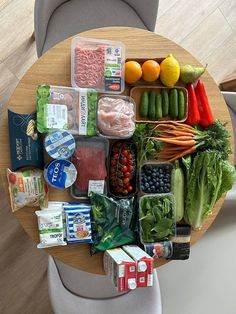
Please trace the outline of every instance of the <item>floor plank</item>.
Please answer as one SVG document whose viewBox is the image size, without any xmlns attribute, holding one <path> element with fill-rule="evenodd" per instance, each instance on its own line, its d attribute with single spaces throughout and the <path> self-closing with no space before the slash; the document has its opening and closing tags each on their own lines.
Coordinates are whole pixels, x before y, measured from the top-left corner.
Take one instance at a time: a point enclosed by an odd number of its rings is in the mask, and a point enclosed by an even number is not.
<svg viewBox="0 0 236 314">
<path fill-rule="evenodd" d="M 37 59 L 36 50 L 36 46 L 35 41 L 33 41 L 31 37 L 23 41 L 20 46 L 16 48 L 14 52 L 5 59 L 4 62 L 5 66 L 13 73 L 14 73 L 16 77 L 20 80 L 25 73 L 28 69 Z"/>
<path fill-rule="evenodd" d="M 215 81 L 219 83 L 227 76 L 233 73 L 236 69 L 236 33 L 234 32 L 228 39 L 224 44 L 224 45 L 217 49 L 210 55 L 206 58 L 205 57 L 205 61 L 208 65 L 208 70 L 215 80 Z"/>
<path fill-rule="evenodd" d="M 0 63 L 0 102 L 1 104 L 5 104 L 8 100 L 11 94 L 14 90 L 18 82 L 18 80 L 16 76 L 2 63 Z"/>
<path fill-rule="evenodd" d="M 176 4 L 178 0 L 169 0 L 167 1 L 163 0 L 159 0 L 158 16 L 158 18 L 168 11 L 171 10 L 172 6 L 174 6 Z"/>
<path fill-rule="evenodd" d="M 205 62 L 205 59 L 211 54 L 217 50 L 220 46 L 224 46 L 224 42 L 234 33 L 231 28 L 225 19 L 225 18 L 219 9 L 216 9 L 213 13 L 206 18 L 198 27 L 181 41 L 181 45 L 187 50 L 194 54 L 200 62 Z M 216 29 L 218 30 L 216 33 Z M 205 44 L 207 41 L 207 45 Z"/>
<path fill-rule="evenodd" d="M 232 29 L 236 31 L 236 1 L 234 0 L 224 0 L 222 4 L 221 4 L 219 8 L 225 17 L 232 28 Z"/>
<path fill-rule="evenodd" d="M 0 53 L 1 51 L 0 58 L 0 62 L 3 61 L 17 49 L 26 38 L 31 36 L 33 31 L 33 13 L 34 1 L 30 0 L 12 0 L 9 4 L 4 7 L 0 12 Z"/>
<path fill-rule="evenodd" d="M 157 23 L 157 32 L 161 34 L 178 43 L 179 43 L 204 21 L 204 19 L 215 11 L 221 1 L 222 0 L 200 0 L 196 1 L 180 0 L 173 5 L 170 10 L 169 10 L 158 18 Z"/>
</svg>

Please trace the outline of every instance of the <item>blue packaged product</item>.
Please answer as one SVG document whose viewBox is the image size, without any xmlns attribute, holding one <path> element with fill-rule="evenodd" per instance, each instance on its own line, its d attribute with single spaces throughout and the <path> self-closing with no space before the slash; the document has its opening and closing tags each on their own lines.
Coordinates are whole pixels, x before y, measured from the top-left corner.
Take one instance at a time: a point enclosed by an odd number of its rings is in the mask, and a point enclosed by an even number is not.
<svg viewBox="0 0 236 314">
<path fill-rule="evenodd" d="M 92 243 L 91 225 L 91 221 L 90 216 L 91 206 L 87 204 L 83 204 L 69 203 L 70 204 L 66 204 L 63 206 L 65 213 L 66 219 L 66 223 L 67 243 Z"/>
<path fill-rule="evenodd" d="M 77 176 L 77 171 L 74 165 L 70 161 L 66 160 L 53 160 L 47 164 L 44 169 L 44 176 L 49 185 L 56 188 L 61 189 L 67 188 L 71 186 L 75 181 Z"/>
<path fill-rule="evenodd" d="M 73 135 L 72 135 L 67 131 L 60 130 L 55 132 L 47 133 L 49 134 L 45 137 L 45 141 L 44 143 L 45 149 L 49 155 L 50 156 L 55 159 L 67 159 L 71 157 L 75 150 L 75 141 Z"/>
</svg>

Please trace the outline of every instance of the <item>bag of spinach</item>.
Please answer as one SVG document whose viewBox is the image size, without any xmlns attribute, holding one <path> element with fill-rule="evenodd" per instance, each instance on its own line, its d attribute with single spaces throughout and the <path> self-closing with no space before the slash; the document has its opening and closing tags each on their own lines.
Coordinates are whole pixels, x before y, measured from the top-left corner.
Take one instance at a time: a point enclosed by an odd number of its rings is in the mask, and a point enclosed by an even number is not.
<svg viewBox="0 0 236 314">
<path fill-rule="evenodd" d="M 107 196 L 95 193 L 92 192 L 90 196 L 92 207 L 91 216 L 91 220 L 93 243 L 91 249 L 91 253 L 94 254 L 97 252 L 102 251 L 124 245 L 136 242 L 135 224 L 135 205 L 134 198 L 126 199 L 115 199 L 107 197 Z"/>
<path fill-rule="evenodd" d="M 186 184 L 187 188 L 185 198 L 185 207 L 184 220 L 192 226 L 192 228 L 196 230 L 201 228 L 204 220 L 211 214 L 216 202 L 222 195 L 224 193 L 231 189 L 236 179 L 236 169 L 226 161 L 222 159 L 221 153 L 217 151 L 206 151 L 198 154 L 193 158 L 189 156 L 182 158 L 182 160 L 186 173 Z"/>
</svg>

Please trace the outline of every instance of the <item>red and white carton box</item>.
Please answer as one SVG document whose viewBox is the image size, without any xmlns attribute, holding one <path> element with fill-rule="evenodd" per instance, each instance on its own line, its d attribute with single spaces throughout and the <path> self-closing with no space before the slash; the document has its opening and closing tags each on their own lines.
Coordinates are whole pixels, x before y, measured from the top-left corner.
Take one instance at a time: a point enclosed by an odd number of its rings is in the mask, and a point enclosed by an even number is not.
<svg viewBox="0 0 236 314">
<path fill-rule="evenodd" d="M 117 288 L 119 292 L 124 292 L 129 290 L 133 290 L 137 287 L 136 278 L 136 262 L 126 253 L 120 248 L 113 249 L 107 250 L 104 254 L 103 262 L 104 266 L 104 270 L 108 277 L 112 280 L 114 284 Z"/>
<path fill-rule="evenodd" d="M 135 260 L 137 269 L 137 287 L 148 287 L 153 286 L 153 269 L 154 261 L 152 257 L 148 255 L 148 254 L 139 247 L 135 245 L 124 245 L 126 246 L 122 246 L 123 250 L 133 259 Z"/>
</svg>

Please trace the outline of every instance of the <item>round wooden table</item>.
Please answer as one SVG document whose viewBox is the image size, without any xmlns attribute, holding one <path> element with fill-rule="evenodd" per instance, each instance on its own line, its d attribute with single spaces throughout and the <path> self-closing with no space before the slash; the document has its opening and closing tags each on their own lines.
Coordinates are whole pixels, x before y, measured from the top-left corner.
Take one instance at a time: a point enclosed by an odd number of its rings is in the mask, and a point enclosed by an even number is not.
<svg viewBox="0 0 236 314">
<path fill-rule="evenodd" d="M 26 73 L 19 83 L 9 101 L 9 108 L 14 111 L 20 113 L 29 113 L 36 110 L 36 89 L 39 84 L 45 83 L 50 85 L 67 86 L 71 86 L 71 38 L 69 38 L 49 50 L 39 59 L 35 63 Z M 199 65 L 199 63 L 193 56 L 180 46 L 169 40 L 154 33 L 145 30 L 125 27 L 108 27 L 87 31 L 80 34 L 79 36 L 121 41 L 126 45 L 126 58 L 165 58 L 167 54 L 172 53 L 182 65 L 187 63 L 195 65 Z M 73 267 L 92 273 L 104 274 L 102 263 L 103 252 L 90 257 L 89 245 L 71 245 L 49 248 L 45 249 L 47 253 L 67 264 Z M 224 100 L 216 84 L 207 71 L 206 71 L 202 77 L 215 117 L 228 122 L 227 127 L 230 133 L 233 134 L 230 117 Z M 7 197 L 9 199 L 6 175 L 6 168 L 10 167 L 9 143 L 7 117 L 7 113 L 3 117 L 0 133 L 1 139 L 0 170 Z M 15 212 L 15 215 L 27 233 L 37 244 L 39 240 L 36 215 L 33 212 L 38 208 L 26 207 Z M 212 214 L 205 222 L 201 231 L 192 231 L 191 243 L 196 242 L 204 234 L 216 217 L 224 201 L 224 196 L 217 203 Z M 69 190 L 59 191 L 55 189 L 50 189 L 50 200 L 59 201 L 76 201 L 69 195 Z M 156 267 L 167 262 L 164 260 L 159 260 Z M 230 141 L 233 149 L 233 135 Z M 231 156 L 231 163 L 234 157 Z"/>
</svg>

